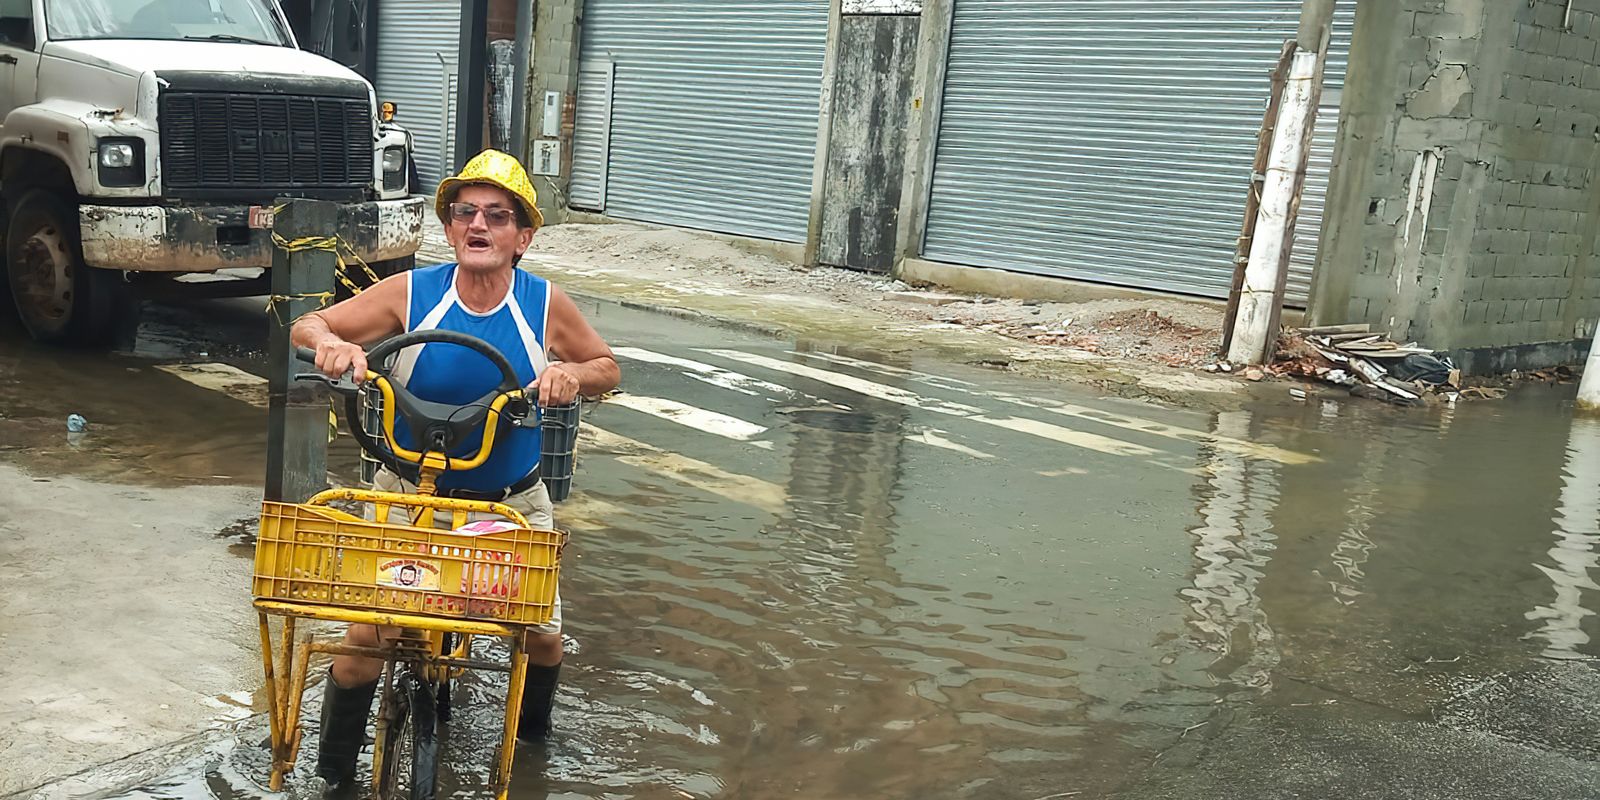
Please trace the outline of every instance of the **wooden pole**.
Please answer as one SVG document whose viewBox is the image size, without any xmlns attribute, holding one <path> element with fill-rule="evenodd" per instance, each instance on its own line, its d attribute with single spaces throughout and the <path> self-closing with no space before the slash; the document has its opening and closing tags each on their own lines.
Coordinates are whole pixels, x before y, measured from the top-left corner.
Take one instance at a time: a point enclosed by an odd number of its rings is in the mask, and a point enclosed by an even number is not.
<svg viewBox="0 0 1600 800">
<path fill-rule="evenodd" d="M 1292 244 L 1293 212 L 1296 207 L 1296 192 L 1303 179 L 1306 153 L 1307 131 L 1315 120 L 1313 83 L 1318 73 L 1320 54 L 1315 50 L 1300 49 L 1295 53 L 1280 109 L 1259 212 L 1256 233 L 1252 240 L 1232 336 L 1226 356 L 1232 362 L 1243 364 L 1261 364 L 1271 357 L 1266 348 L 1272 337 L 1269 329 L 1277 300 L 1277 288 L 1282 280 L 1280 273 L 1286 269 L 1285 256 Z"/>
<path fill-rule="evenodd" d="M 1288 60 L 1287 70 L 1292 73 L 1286 89 L 1275 88 L 1277 109 L 1269 109 L 1268 116 L 1276 120 L 1263 135 L 1272 142 L 1265 164 L 1258 159 L 1256 174 L 1266 173 L 1259 195 L 1252 195 L 1238 249 L 1245 256 L 1244 263 L 1237 263 L 1224 324 L 1223 352 L 1229 360 L 1241 363 L 1269 363 L 1275 349 L 1294 231 L 1321 91 L 1323 66 L 1327 56 L 1336 0 L 1303 0 L 1296 40 L 1286 47 L 1282 58 Z M 1241 344 L 1241 335 L 1249 340 Z"/>
<path fill-rule="evenodd" d="M 269 403 L 266 499 L 281 502 L 303 502 L 326 487 L 327 462 L 328 406 L 326 398 L 309 383 L 295 383 L 293 375 L 313 369 L 295 358 L 288 334 L 295 319 L 332 301 L 337 255 L 324 249 L 277 249 L 271 275 L 272 297 L 269 309 L 268 377 Z M 275 233 L 289 244 L 307 237 L 326 237 L 337 233 L 338 204 L 312 200 L 281 200 L 274 224 Z"/>
<path fill-rule="evenodd" d="M 1259 212 L 1261 187 L 1264 182 L 1278 112 L 1292 56 L 1297 49 L 1293 40 L 1285 42 L 1277 65 L 1271 77 L 1271 89 L 1268 103 L 1258 135 L 1258 145 L 1251 173 L 1241 232 L 1237 242 L 1233 275 L 1223 325 L 1223 336 L 1220 352 L 1226 353 L 1230 348 L 1246 266 Z"/>
<path fill-rule="evenodd" d="M 1263 348 L 1263 362 L 1270 363 L 1275 355 L 1281 330 L 1281 314 L 1286 298 L 1287 282 L 1306 176 L 1321 103 L 1324 71 L 1329 51 L 1331 30 L 1325 26 L 1321 31 L 1322 40 L 1317 48 L 1316 68 L 1311 83 L 1310 111 L 1302 135 L 1301 152 L 1293 190 L 1293 197 L 1279 261 L 1280 265 L 1267 330 L 1267 338 Z"/>
</svg>

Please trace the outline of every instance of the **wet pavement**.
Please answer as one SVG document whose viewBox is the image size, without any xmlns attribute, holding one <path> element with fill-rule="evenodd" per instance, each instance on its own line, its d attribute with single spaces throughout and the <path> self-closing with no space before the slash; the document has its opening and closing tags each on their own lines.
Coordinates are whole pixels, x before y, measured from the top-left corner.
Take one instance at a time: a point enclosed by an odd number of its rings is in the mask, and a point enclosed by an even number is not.
<svg viewBox="0 0 1600 800">
<path fill-rule="evenodd" d="M 519 756 L 513 798 L 1288 798 L 1600 797 L 1600 677 L 1594 669 L 1600 533 L 1600 423 L 1570 419 L 1571 388 L 1523 387 L 1506 400 L 1432 411 L 1401 410 L 1341 397 L 1241 399 L 1236 410 L 1199 412 L 1108 397 L 899 352 L 886 364 L 869 346 L 779 341 L 607 304 L 584 306 L 622 358 L 625 395 L 588 410 L 574 497 L 557 508 L 558 523 L 574 531 L 562 578 L 570 647 L 552 744 Z M 186 585 L 170 615 L 192 606 L 199 630 L 248 640 L 249 531 L 224 524 L 254 513 L 246 499 L 259 483 L 265 414 L 246 397 L 197 386 L 156 366 L 173 361 L 221 363 L 260 372 L 260 321 L 246 302 L 163 310 L 132 353 L 89 357 L 0 342 L 0 495 L 27 499 L 25 481 L 65 481 L 88 507 L 120 493 L 147 497 L 106 524 L 146 524 L 180 502 L 207 510 L 160 534 L 238 585 Z M 59 765 L 1 789 L 38 797 L 249 798 L 265 796 L 264 721 L 195 713 L 190 738 L 66 778 Z M 471 682 L 447 743 L 446 797 L 482 797 L 503 683 Z M 0 518 L 0 586 L 21 585 L 38 525 Z M 258 666 L 219 657 L 245 696 L 259 688 Z M 68 442 L 63 420 L 70 409 L 91 419 L 90 435 Z M 187 634 L 149 627 L 131 612 L 123 625 L 155 642 Z M 0 615 L 0 642 L 11 642 L 36 622 Z M 353 479 L 355 458 L 346 437 L 333 454 L 340 475 Z M 21 703 L 78 673 L 63 663 L 61 680 L 23 688 Z M 8 646 L 0 681 L 20 675 L 21 654 Z M 101 709 L 141 702 L 133 695 L 90 697 Z M 315 741 L 308 734 L 299 779 L 307 778 Z"/>
</svg>

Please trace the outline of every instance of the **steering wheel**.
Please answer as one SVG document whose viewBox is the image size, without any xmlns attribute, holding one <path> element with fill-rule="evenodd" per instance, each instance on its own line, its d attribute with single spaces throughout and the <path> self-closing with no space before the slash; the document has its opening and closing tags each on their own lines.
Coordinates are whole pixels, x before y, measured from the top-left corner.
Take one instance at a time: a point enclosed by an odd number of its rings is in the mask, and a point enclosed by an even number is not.
<svg viewBox="0 0 1600 800">
<path fill-rule="evenodd" d="M 334 381 L 315 373 L 298 377 L 324 381 L 346 398 L 346 426 L 361 448 L 390 470 L 415 483 L 426 460 L 447 470 L 468 470 L 481 465 L 489 456 L 501 422 L 521 423 L 532 412 L 532 404 L 523 396 L 522 385 L 506 357 L 490 344 L 474 336 L 449 330 L 427 330 L 404 333 L 386 340 L 367 352 L 368 366 L 365 385 L 358 385 L 345 379 Z M 463 405 L 433 402 L 417 397 L 389 375 L 382 364 L 390 356 L 406 348 L 431 343 L 460 345 L 475 351 L 489 360 L 501 373 L 501 384 L 476 400 Z M 364 386 L 379 391 L 384 401 L 382 437 L 373 437 L 363 426 L 360 399 Z M 480 448 L 473 458 L 452 458 L 449 454 L 481 427 L 483 431 Z M 404 447 L 395 439 L 394 422 L 397 413 L 405 419 L 418 445 L 417 451 Z M 299 347 L 296 354 L 314 364 L 315 351 Z"/>
</svg>

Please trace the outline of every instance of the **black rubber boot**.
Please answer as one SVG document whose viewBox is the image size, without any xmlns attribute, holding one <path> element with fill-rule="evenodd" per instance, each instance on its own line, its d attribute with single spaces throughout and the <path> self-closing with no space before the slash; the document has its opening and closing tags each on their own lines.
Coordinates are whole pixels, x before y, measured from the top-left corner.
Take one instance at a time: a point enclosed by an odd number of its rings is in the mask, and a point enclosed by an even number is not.
<svg viewBox="0 0 1600 800">
<path fill-rule="evenodd" d="M 552 666 L 529 665 L 525 681 L 517 734 L 519 740 L 529 742 L 543 741 L 549 735 L 551 715 L 559 679 L 560 663 Z"/>
<path fill-rule="evenodd" d="M 325 680 L 318 753 L 317 774 L 327 782 L 329 796 L 337 796 L 354 786 L 357 758 L 365 742 L 365 731 L 378 680 L 350 688 L 339 687 L 331 674 Z"/>
</svg>

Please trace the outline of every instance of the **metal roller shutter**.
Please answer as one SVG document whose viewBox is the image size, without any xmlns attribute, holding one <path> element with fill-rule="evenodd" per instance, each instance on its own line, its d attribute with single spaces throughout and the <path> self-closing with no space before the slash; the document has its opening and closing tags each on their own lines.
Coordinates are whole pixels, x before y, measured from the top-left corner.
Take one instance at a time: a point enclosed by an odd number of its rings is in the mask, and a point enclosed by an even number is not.
<svg viewBox="0 0 1600 800">
<path fill-rule="evenodd" d="M 573 153 L 573 171 L 569 195 L 570 205 L 577 208 L 599 211 L 605 210 L 607 151 L 610 136 L 612 65 L 609 61 L 590 61 L 582 64 L 579 74 Z"/>
<path fill-rule="evenodd" d="M 792 242 L 806 240 L 828 20 L 828 0 L 696 0 L 671 4 L 645 0 L 587 0 L 580 43 L 584 63 L 606 60 L 614 64 L 608 166 L 593 161 L 607 150 L 590 146 L 575 154 L 575 175 L 606 175 L 604 205 L 612 216 Z"/>
<path fill-rule="evenodd" d="M 1297 33 L 1301 0 L 957 0 L 924 250 L 931 259 L 1214 297 L 1226 295 L 1261 117 L 1282 43 Z"/>
<path fill-rule="evenodd" d="M 1295 240 L 1291 256 L 1286 295 L 1286 305 L 1302 308 L 1306 305 L 1318 250 L 1339 122 L 1340 107 L 1354 27 L 1356 0 L 1337 0 L 1330 39 L 1328 60 L 1324 70 L 1324 87 L 1315 127 L 1301 203 L 1296 223 Z"/>
<path fill-rule="evenodd" d="M 453 133 L 455 113 L 455 81 L 460 33 L 460 4 L 430 0 L 382 0 L 378 6 L 378 58 L 376 89 L 380 99 L 395 102 L 399 109 L 397 120 L 413 135 L 418 173 L 423 185 L 412 190 L 430 194 L 444 176 L 453 169 Z"/>
</svg>

